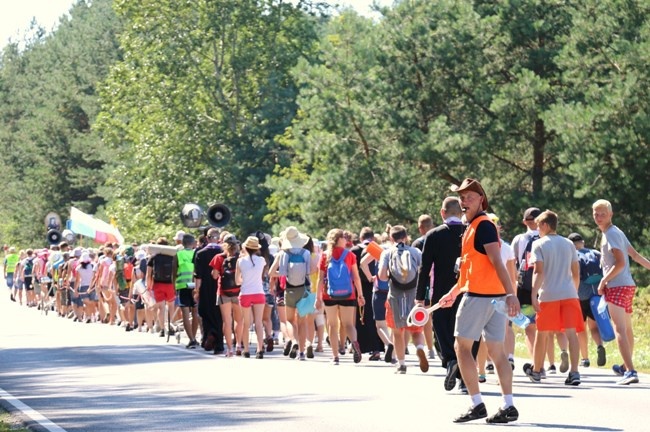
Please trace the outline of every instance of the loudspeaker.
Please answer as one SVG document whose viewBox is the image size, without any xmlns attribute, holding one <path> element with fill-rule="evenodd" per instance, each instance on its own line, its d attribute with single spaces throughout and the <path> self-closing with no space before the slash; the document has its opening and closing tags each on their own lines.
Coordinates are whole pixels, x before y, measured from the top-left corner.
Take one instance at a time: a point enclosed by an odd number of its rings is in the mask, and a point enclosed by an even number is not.
<svg viewBox="0 0 650 432">
<path fill-rule="evenodd" d="M 62 235 L 59 231 L 54 229 L 50 229 L 47 233 L 46 238 L 47 242 L 51 245 L 58 244 L 60 243 L 62 239 Z"/>
<path fill-rule="evenodd" d="M 204 213 L 199 205 L 191 203 L 189 203 L 184 205 L 181 211 L 180 217 L 182 222 L 185 227 L 190 228 L 199 228 L 201 225 L 203 219 Z"/>
<path fill-rule="evenodd" d="M 67 229 L 65 229 L 61 234 L 62 238 L 70 245 L 74 244 L 74 243 L 76 239 L 75 235 L 71 230 Z"/>
<path fill-rule="evenodd" d="M 209 207 L 206 214 L 206 218 L 211 225 L 218 228 L 223 228 L 229 223 L 231 218 L 231 214 L 230 210 L 227 206 L 223 204 L 218 203 Z"/>
</svg>

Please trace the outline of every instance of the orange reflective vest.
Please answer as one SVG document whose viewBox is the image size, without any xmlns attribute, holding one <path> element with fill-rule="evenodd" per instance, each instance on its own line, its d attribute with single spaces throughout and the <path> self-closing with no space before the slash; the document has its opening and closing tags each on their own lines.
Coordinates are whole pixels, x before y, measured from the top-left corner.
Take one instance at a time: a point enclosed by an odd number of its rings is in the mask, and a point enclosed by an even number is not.
<svg viewBox="0 0 650 432">
<path fill-rule="evenodd" d="M 486 254 L 478 252 L 474 247 L 477 228 L 482 221 L 488 221 L 492 222 L 485 214 L 481 214 L 473 219 L 463 235 L 459 281 L 460 291 L 481 296 L 493 296 L 504 295 L 506 292 L 498 276 L 495 268 Z"/>
</svg>

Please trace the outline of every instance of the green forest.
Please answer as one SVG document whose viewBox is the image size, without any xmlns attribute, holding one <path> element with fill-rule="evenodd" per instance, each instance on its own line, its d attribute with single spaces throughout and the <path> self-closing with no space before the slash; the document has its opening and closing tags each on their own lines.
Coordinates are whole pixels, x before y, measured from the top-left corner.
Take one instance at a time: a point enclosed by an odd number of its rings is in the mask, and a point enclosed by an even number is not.
<svg viewBox="0 0 650 432">
<path fill-rule="evenodd" d="M 79 0 L 52 34 L 36 28 L 29 40 L 6 45 L 0 56 L 0 195 L 0 241 L 23 246 L 45 244 L 44 216 L 53 210 L 66 219 L 72 206 L 117 224 L 127 241 L 144 241 L 182 229 L 179 213 L 184 203 L 225 203 L 233 213 L 227 229 L 243 236 L 258 229 L 276 234 L 290 223 L 320 239 L 333 226 L 357 232 L 365 224 L 381 231 L 386 223 L 407 225 L 414 236 L 418 215 L 431 213 L 439 224 L 440 201 L 465 177 L 479 178 L 487 192 L 491 208 L 504 222 L 507 240 L 523 229 L 520 223 L 523 210 L 532 205 L 559 213 L 561 235 L 578 230 L 593 246 L 598 234 L 591 217 L 591 204 L 600 197 L 612 201 L 616 222 L 639 251 L 650 253 L 650 233 L 647 228 L 650 126 L 650 2 L 638 0 L 489 0 L 403 0 L 379 11 L 379 18 L 368 18 L 350 10 L 337 11 L 317 1 L 245 0 L 92 0 Z"/>
</svg>

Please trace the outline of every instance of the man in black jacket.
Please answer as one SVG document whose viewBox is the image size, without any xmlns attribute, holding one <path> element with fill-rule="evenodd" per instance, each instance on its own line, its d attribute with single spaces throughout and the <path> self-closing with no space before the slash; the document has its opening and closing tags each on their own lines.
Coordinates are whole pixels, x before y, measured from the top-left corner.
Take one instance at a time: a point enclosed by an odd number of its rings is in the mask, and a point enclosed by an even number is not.
<svg viewBox="0 0 650 432">
<path fill-rule="evenodd" d="M 436 304 L 457 282 L 456 263 L 461 253 L 461 239 L 465 228 L 461 220 L 462 212 L 459 199 L 455 197 L 447 197 L 443 201 L 440 213 L 444 223 L 429 231 L 425 236 L 422 254 L 422 266 L 419 273 L 416 301 L 423 305 L 427 290 L 432 288 L 431 299 L 431 304 Z M 454 344 L 455 317 L 460 299 L 458 299 L 453 307 L 435 311 L 432 316 L 433 327 L 440 350 L 440 354 L 443 367 L 447 368 L 447 374 L 444 384 L 445 389 L 449 391 L 455 387 L 458 369 Z M 431 287 L 431 273 L 433 267 L 433 286 Z"/>
<path fill-rule="evenodd" d="M 223 329 L 223 324 L 220 310 L 216 303 L 217 284 L 216 280 L 211 276 L 212 269 L 209 264 L 214 256 L 224 252 L 219 243 L 219 230 L 216 228 L 210 228 L 207 233 L 207 245 L 195 253 L 194 262 L 194 276 L 196 281 L 195 290 L 195 297 L 198 301 L 198 313 L 201 318 L 202 330 L 202 337 L 201 346 L 207 351 L 213 350 L 216 355 L 224 352 Z"/>
</svg>

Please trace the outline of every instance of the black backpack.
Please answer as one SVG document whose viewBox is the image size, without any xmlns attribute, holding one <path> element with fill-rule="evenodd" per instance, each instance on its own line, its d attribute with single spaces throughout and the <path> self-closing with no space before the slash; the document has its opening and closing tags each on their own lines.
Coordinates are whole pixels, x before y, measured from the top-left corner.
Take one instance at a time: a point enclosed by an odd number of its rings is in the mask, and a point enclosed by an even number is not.
<svg viewBox="0 0 650 432">
<path fill-rule="evenodd" d="M 239 253 L 229 257 L 224 254 L 224 259 L 222 268 L 221 281 L 221 289 L 222 295 L 229 297 L 233 297 L 239 295 L 240 287 L 236 284 L 235 280 L 236 264 L 239 257 Z"/>
<path fill-rule="evenodd" d="M 172 275 L 173 257 L 166 255 L 159 254 L 153 257 L 153 276 L 154 282 L 168 283 L 172 283 Z"/>
<path fill-rule="evenodd" d="M 516 257 L 519 261 L 518 266 L 518 278 L 517 289 L 519 290 L 532 291 L 533 266 L 530 262 L 530 257 L 532 249 L 532 245 L 534 241 L 540 238 L 538 234 L 530 236 L 522 257 Z"/>
</svg>

